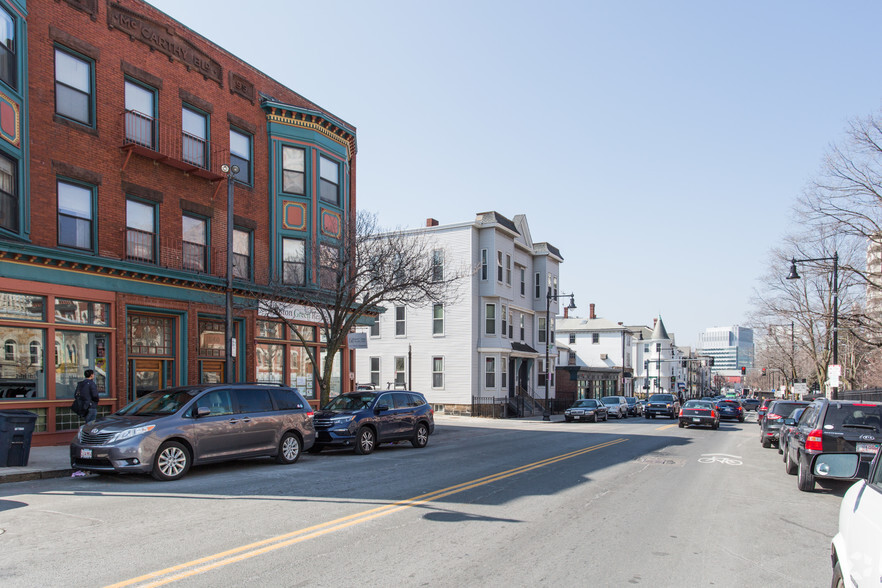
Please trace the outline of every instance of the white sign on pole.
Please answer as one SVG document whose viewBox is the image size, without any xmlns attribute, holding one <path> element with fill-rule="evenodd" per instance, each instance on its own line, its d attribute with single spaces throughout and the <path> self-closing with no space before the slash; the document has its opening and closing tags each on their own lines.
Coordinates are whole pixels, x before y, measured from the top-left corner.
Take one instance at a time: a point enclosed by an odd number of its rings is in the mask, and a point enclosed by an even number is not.
<svg viewBox="0 0 882 588">
<path fill-rule="evenodd" d="M 808 392 L 808 388 L 807 383 L 803 382 L 793 382 L 793 391 L 800 399 Z"/>
<path fill-rule="evenodd" d="M 831 387 L 839 387 L 840 383 L 841 373 L 841 365 L 833 364 L 828 365 L 828 379 Z"/>
</svg>

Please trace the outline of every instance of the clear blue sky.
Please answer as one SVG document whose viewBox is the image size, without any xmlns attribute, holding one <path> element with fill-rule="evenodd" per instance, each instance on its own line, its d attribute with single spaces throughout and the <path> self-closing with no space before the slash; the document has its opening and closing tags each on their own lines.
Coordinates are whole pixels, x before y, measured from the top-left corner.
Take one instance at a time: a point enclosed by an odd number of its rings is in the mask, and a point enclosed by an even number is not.
<svg viewBox="0 0 882 588">
<path fill-rule="evenodd" d="M 745 323 L 750 297 L 782 236 L 794 229 L 791 209 L 804 187 L 817 173 L 827 146 L 841 139 L 848 120 L 877 112 L 882 102 L 882 76 L 879 72 L 881 3 L 873 1 L 576 1 L 468 0 L 398 1 L 200 0 L 150 0 L 159 9 L 358 128 L 358 207 L 377 212 L 384 227 L 417 227 L 430 216 L 445 224 L 471 220 L 480 211 L 495 210 L 508 217 L 526 213 L 534 240 L 550 242 L 562 251 L 561 288 L 575 293 L 579 316 L 587 316 L 589 303 L 596 303 L 598 316 L 628 324 L 650 324 L 659 313 L 680 345 L 695 345 L 703 328 Z"/>
</svg>

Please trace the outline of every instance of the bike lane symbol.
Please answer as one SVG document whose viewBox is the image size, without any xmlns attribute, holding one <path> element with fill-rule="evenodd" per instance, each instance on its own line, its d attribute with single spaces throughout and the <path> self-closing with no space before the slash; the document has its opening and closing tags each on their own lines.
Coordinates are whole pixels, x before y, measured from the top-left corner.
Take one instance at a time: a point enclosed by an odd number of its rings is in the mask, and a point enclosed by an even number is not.
<svg viewBox="0 0 882 588">
<path fill-rule="evenodd" d="M 718 453 L 714 453 L 712 454 L 703 454 L 698 460 L 699 463 L 709 464 L 718 462 L 727 465 L 741 466 L 743 463 L 740 456 Z"/>
</svg>

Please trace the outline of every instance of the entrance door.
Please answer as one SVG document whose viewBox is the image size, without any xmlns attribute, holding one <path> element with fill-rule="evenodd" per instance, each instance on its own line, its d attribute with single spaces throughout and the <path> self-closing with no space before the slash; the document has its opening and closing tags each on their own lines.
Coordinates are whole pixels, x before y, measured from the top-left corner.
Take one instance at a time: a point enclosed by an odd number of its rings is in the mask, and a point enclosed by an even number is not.
<svg viewBox="0 0 882 588">
<path fill-rule="evenodd" d="M 522 360 L 520 367 L 518 371 L 518 386 L 525 391 L 529 391 L 529 365 L 530 361 L 526 360 Z"/>
<path fill-rule="evenodd" d="M 129 382 L 128 401 L 131 401 L 153 391 L 169 387 L 172 383 L 168 375 L 169 361 L 148 359 L 129 359 Z"/>
</svg>

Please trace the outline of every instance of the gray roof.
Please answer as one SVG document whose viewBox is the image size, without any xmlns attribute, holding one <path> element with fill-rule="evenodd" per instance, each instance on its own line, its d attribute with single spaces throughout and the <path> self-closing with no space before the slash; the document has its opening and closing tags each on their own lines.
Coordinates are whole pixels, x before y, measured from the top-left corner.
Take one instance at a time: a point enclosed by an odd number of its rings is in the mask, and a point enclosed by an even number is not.
<svg viewBox="0 0 882 588">
<path fill-rule="evenodd" d="M 658 320 L 652 333 L 651 340 L 671 340 L 664 326 L 661 316 L 659 314 Z"/>
</svg>

